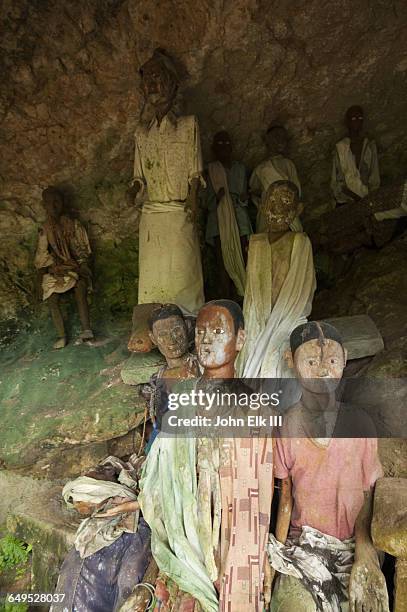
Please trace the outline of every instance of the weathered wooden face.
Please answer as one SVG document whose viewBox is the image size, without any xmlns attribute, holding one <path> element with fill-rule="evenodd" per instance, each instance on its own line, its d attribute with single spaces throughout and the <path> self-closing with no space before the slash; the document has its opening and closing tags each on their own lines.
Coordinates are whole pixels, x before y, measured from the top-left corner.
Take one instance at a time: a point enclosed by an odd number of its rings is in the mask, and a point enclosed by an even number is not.
<svg viewBox="0 0 407 612">
<path fill-rule="evenodd" d="M 288 230 L 290 225 L 298 214 L 299 208 L 298 196 L 293 187 L 287 184 L 282 184 L 278 185 L 274 183 L 270 186 L 265 195 L 262 206 L 266 220 L 268 231 L 275 232 Z"/>
<path fill-rule="evenodd" d="M 225 131 L 221 131 L 216 133 L 213 140 L 212 148 L 215 158 L 222 163 L 230 161 L 232 156 L 232 142 L 229 134 Z"/>
<path fill-rule="evenodd" d="M 57 191 L 53 189 L 46 189 L 42 194 L 42 198 L 43 204 L 48 218 L 56 220 L 61 216 L 63 208 L 63 203 L 61 195 Z"/>
<path fill-rule="evenodd" d="M 241 349 L 244 341 L 244 333 L 242 329 L 236 333 L 233 317 L 227 309 L 216 305 L 209 304 L 200 310 L 197 319 L 195 331 L 195 342 L 199 363 L 206 369 L 215 369 L 234 362 L 236 357 L 237 352 Z"/>
<path fill-rule="evenodd" d="M 188 349 L 188 335 L 186 325 L 182 317 L 174 315 L 164 319 L 160 319 L 154 322 L 151 337 L 152 340 L 162 354 L 167 359 L 177 359 L 187 353 Z"/>
<path fill-rule="evenodd" d="M 158 107 L 166 105 L 170 105 L 175 95 L 177 85 L 169 71 L 165 69 L 164 65 L 156 59 L 152 57 L 142 68 L 141 72 L 144 95 L 148 103 L 154 107 Z"/>
<path fill-rule="evenodd" d="M 266 144 L 269 155 L 283 155 L 287 153 L 288 146 L 289 140 L 287 131 L 283 127 L 277 126 L 268 131 L 265 137 Z"/>
<path fill-rule="evenodd" d="M 315 339 L 305 342 L 296 349 L 294 356 L 294 364 L 297 376 L 303 387 L 316 394 L 333 392 L 341 380 L 346 363 L 346 351 L 341 344 L 333 340 L 324 338 L 322 339 Z"/>
<path fill-rule="evenodd" d="M 346 124 L 350 133 L 356 135 L 360 134 L 362 132 L 363 128 L 364 119 L 363 110 L 360 106 L 351 106 L 347 111 L 345 121 L 346 119 Z"/>
</svg>

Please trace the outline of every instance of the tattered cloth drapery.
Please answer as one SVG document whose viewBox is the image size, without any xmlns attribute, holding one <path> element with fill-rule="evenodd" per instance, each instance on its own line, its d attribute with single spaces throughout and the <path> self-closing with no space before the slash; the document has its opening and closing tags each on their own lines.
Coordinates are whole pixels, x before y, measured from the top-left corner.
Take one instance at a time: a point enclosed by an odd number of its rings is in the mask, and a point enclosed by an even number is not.
<svg viewBox="0 0 407 612">
<path fill-rule="evenodd" d="M 54 293 L 63 293 L 75 287 L 79 278 L 78 270 L 80 265 L 87 260 L 91 253 L 90 243 L 85 229 L 78 220 L 62 215 L 58 222 L 53 223 L 49 221 L 45 222 L 39 234 L 37 248 L 34 262 L 37 269 L 43 269 L 62 264 L 66 266 L 65 272 L 58 274 L 48 272 L 44 274 L 42 280 L 43 300 L 47 299 Z M 87 278 L 89 288 L 91 278 Z"/>
<path fill-rule="evenodd" d="M 170 302 L 175 303 L 186 311 L 195 314 L 204 302 L 202 269 L 198 238 L 194 226 L 188 218 L 183 203 L 167 202 L 144 204 L 139 227 L 139 283 L 138 304 L 153 302 L 165 303 Z"/>
<path fill-rule="evenodd" d="M 83 520 L 78 528 L 75 538 L 75 547 L 82 559 L 87 557 L 116 541 L 124 532 L 133 533 L 137 531 L 139 512 L 131 514 L 131 527 L 127 521 L 123 524 L 124 513 L 111 517 L 98 517 L 98 514 L 104 512 L 107 508 L 106 504 L 90 517 Z M 135 491 L 124 485 L 82 476 L 66 484 L 62 492 L 63 497 L 68 506 L 72 506 L 74 502 L 85 502 L 96 505 L 110 499 L 119 497 L 126 501 L 135 501 L 137 497 Z"/>
<path fill-rule="evenodd" d="M 239 295 L 244 296 L 246 280 L 246 274 L 244 261 L 241 247 L 239 227 L 237 223 L 234 205 L 229 190 L 226 174 L 223 165 L 219 162 L 213 162 L 208 165 L 209 176 L 216 194 L 222 186 L 225 193 L 218 205 L 217 211 L 223 261 L 227 272 L 235 285 Z"/>
<path fill-rule="evenodd" d="M 355 544 L 353 538 L 342 541 L 332 536 L 324 534 L 312 527 L 304 526 L 299 539 L 295 540 L 288 539 L 286 545 L 279 543 L 271 533 L 267 550 L 271 566 L 281 574 L 291 576 L 300 580 L 313 597 L 317 610 L 323 612 L 342 612 L 341 604 L 345 604 L 348 600 L 348 589 L 351 569 L 353 564 Z"/>
<path fill-rule="evenodd" d="M 213 559 L 207 566 L 208 554 L 213 547 L 213 534 L 211 529 L 203 529 L 199 521 L 208 517 L 208 513 L 198 507 L 198 499 L 211 503 L 211 497 L 201 490 L 198 497 L 197 468 L 197 446 L 195 438 L 178 436 L 165 437 L 159 433 L 148 455 L 140 482 L 139 502 L 144 517 L 151 529 L 151 547 L 153 556 L 160 570 L 177 584 L 180 589 L 197 599 L 204 612 L 218 612 L 218 601 L 213 582 L 217 577 L 210 574 L 215 567 Z M 204 478 L 208 485 L 212 479 Z M 203 541 L 205 535 L 209 538 Z"/>
<path fill-rule="evenodd" d="M 275 243 L 269 244 L 268 234 L 258 234 L 250 238 L 246 293 L 244 303 L 245 326 L 247 338 L 236 363 L 240 377 L 253 378 L 257 377 L 280 378 L 292 375 L 285 363 L 284 354 L 289 345 L 289 337 L 294 328 L 305 322 L 311 311 L 313 297 L 316 285 L 311 242 L 305 234 L 288 232 Z M 279 270 L 278 266 L 282 267 L 286 259 L 288 262 L 289 270 Z M 282 285 L 276 296 L 274 286 Z"/>
</svg>

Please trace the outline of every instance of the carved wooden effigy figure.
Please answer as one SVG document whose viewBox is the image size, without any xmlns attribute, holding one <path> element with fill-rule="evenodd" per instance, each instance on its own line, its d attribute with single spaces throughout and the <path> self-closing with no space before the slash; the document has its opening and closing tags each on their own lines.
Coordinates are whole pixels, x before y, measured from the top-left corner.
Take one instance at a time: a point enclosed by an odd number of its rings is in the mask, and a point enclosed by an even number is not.
<svg viewBox="0 0 407 612">
<path fill-rule="evenodd" d="M 390 610 L 386 584 L 370 534 L 373 494 L 376 481 L 383 475 L 373 423 L 364 411 L 339 402 L 336 391 L 341 381 L 346 363 L 347 353 L 338 330 L 328 323 L 311 321 L 297 327 L 290 336 L 291 354 L 287 356 L 301 386 L 302 393 L 299 401 L 285 412 L 282 430 L 276 440 L 274 462 L 274 474 L 282 481 L 275 536 L 271 535 L 268 550 L 271 567 L 280 574 L 275 584 L 270 610 L 306 610 L 310 612 L 325 609 L 381 612 Z"/>
<path fill-rule="evenodd" d="M 139 284 L 138 303 L 174 303 L 187 312 L 196 313 L 204 301 L 202 270 L 199 243 L 195 226 L 197 213 L 199 184 L 204 184 L 202 177 L 203 170 L 198 122 L 194 115 L 178 116 L 173 108 L 179 80 L 173 61 L 161 50 L 157 49 L 150 60 L 145 63 L 140 70 L 146 103 L 152 111 L 151 121 L 141 123 L 135 134 L 135 149 L 133 185 L 128 194 L 131 201 L 135 199 L 142 209 L 139 231 Z"/>
<path fill-rule="evenodd" d="M 49 304 L 53 322 L 58 335 L 54 348 L 59 349 L 65 347 L 67 343 L 67 337 L 64 322 L 59 303 L 59 295 L 67 292 L 73 289 L 79 313 L 82 330 L 79 340 L 84 341 L 93 340 L 94 336 L 90 326 L 87 292 L 91 287 L 91 271 L 89 265 L 91 250 L 87 233 L 82 224 L 76 219 L 64 214 L 62 194 L 54 187 L 49 187 L 43 191 L 42 197 L 44 207 L 46 211 L 46 220 L 39 234 L 34 266 L 39 270 L 41 277 L 41 288 L 43 300 Z"/>
<path fill-rule="evenodd" d="M 262 377 L 277 378 L 287 376 L 284 353 L 287 348 L 290 333 L 299 323 L 304 322 L 311 311 L 313 297 L 316 285 L 311 243 L 306 233 L 290 231 L 290 226 L 298 214 L 300 207 L 297 187 L 289 181 L 275 181 L 268 189 L 262 200 L 263 214 L 267 225 L 266 232 L 252 235 L 249 244 L 246 287 L 243 309 L 245 318 L 246 342 L 238 358 L 237 367 L 239 375 L 248 378 Z"/>
</svg>

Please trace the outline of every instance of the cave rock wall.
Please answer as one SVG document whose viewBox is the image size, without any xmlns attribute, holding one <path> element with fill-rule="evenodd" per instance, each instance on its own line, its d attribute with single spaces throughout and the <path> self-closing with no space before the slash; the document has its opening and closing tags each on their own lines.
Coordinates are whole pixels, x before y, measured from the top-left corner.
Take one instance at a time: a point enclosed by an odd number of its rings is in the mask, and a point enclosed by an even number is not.
<svg viewBox="0 0 407 612">
<path fill-rule="evenodd" d="M 284 121 L 291 134 L 291 155 L 298 167 L 304 190 L 306 214 L 313 215 L 330 205 L 329 182 L 331 152 L 335 142 L 343 133 L 343 114 L 348 105 L 361 102 L 368 116 L 368 131 L 377 139 L 384 182 L 404 172 L 407 159 L 407 115 L 405 111 L 407 60 L 407 4 L 401 0 L 340 0 L 328 4 L 315 0 L 202 0 L 198 3 L 188 0 L 63 0 L 4 0 L 0 9 L 1 28 L 0 157 L 0 318 L 12 317 L 35 300 L 33 254 L 38 228 L 43 216 L 40 204 L 41 190 L 50 184 L 59 185 L 88 228 L 95 252 L 98 298 L 115 312 L 129 309 L 136 299 L 137 265 L 137 213 L 125 202 L 124 193 L 132 172 L 133 134 L 139 120 L 142 102 L 139 90 L 138 69 L 157 45 L 166 48 L 184 67 L 183 91 L 186 111 L 199 115 L 204 153 L 208 160 L 211 136 L 218 129 L 227 128 L 233 136 L 236 154 L 251 168 L 264 157 L 263 132 L 270 120 Z"/>
</svg>

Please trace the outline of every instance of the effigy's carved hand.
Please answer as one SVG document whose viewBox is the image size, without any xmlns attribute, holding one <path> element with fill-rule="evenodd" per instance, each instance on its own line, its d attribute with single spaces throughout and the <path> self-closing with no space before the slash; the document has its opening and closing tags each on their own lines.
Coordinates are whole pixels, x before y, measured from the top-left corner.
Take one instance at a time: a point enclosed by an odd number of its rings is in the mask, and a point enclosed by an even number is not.
<svg viewBox="0 0 407 612">
<path fill-rule="evenodd" d="M 198 228 L 198 220 L 197 203 L 195 194 L 190 193 L 187 198 L 184 204 L 184 209 L 186 213 L 187 220 L 193 224 L 195 228 Z"/>
<path fill-rule="evenodd" d="M 389 606 L 387 589 L 385 579 L 380 567 L 376 556 L 367 555 L 354 562 L 351 573 L 349 588 L 349 600 L 350 612 L 389 612 Z"/>
<path fill-rule="evenodd" d="M 219 204 L 222 199 L 225 195 L 225 191 L 224 187 L 220 187 L 216 195 L 217 204 Z"/>
<path fill-rule="evenodd" d="M 61 264 L 56 264 L 52 266 L 49 268 L 49 272 L 57 276 L 63 276 L 72 271 L 77 271 L 78 267 L 76 263 L 59 263 Z"/>
<path fill-rule="evenodd" d="M 126 191 L 125 196 L 127 205 L 131 207 L 141 208 L 142 204 L 141 200 L 137 200 L 137 196 L 140 190 L 141 184 L 136 182 L 135 184 L 129 187 Z"/>
<path fill-rule="evenodd" d="M 116 516 L 122 513 L 136 512 L 140 507 L 139 503 L 136 501 L 127 501 L 122 503 L 118 504 L 111 508 L 97 515 L 98 518 L 103 517 L 111 517 Z"/>
<path fill-rule="evenodd" d="M 188 221 L 190 221 L 197 229 L 198 225 L 198 191 L 200 186 L 200 182 L 199 178 L 194 177 L 191 182 L 187 197 L 184 204 L 184 209 L 186 213 Z"/>
<path fill-rule="evenodd" d="M 156 582 L 155 595 L 157 603 L 154 610 L 158 610 L 163 607 L 167 607 L 166 605 L 170 598 L 170 594 L 166 586 L 163 581 L 158 578 Z"/>
</svg>

